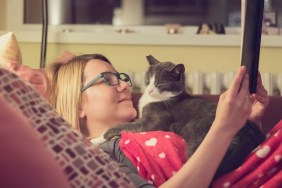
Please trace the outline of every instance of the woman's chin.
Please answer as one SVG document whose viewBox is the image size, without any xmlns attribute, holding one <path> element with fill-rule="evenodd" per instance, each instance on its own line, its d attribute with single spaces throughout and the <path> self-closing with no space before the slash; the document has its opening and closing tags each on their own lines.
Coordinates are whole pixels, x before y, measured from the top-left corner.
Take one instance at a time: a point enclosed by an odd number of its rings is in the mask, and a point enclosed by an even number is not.
<svg viewBox="0 0 282 188">
<path fill-rule="evenodd" d="M 127 101 L 123 101 L 118 104 L 122 105 L 120 107 L 123 109 L 130 110 L 131 108 L 134 109 L 133 104 L 134 103 L 130 100 L 125 100 Z"/>
<path fill-rule="evenodd" d="M 126 100 L 128 101 L 124 101 L 120 102 L 120 104 L 119 108 L 121 111 L 122 115 L 121 115 L 126 122 L 130 122 L 137 118 L 137 113 L 136 109 L 133 106 L 133 104 L 131 100 Z"/>
<path fill-rule="evenodd" d="M 137 112 L 133 107 L 132 109 L 128 109 L 127 113 L 124 117 L 126 118 L 124 118 L 126 122 L 131 122 L 137 118 Z"/>
</svg>

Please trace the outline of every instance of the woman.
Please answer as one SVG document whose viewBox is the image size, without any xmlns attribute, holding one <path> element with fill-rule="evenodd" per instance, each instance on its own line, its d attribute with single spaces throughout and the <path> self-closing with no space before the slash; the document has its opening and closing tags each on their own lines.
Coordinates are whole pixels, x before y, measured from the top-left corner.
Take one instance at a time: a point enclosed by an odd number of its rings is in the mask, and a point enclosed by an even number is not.
<svg viewBox="0 0 282 188">
<path fill-rule="evenodd" d="M 52 105 L 74 128 L 78 130 L 85 136 L 91 140 L 102 136 L 105 131 L 118 124 L 132 121 L 136 116 L 136 112 L 132 104 L 130 90 L 131 83 L 126 74 L 118 73 L 107 58 L 98 54 L 88 54 L 75 57 L 65 63 L 56 63 L 51 66 L 48 73 L 51 81 L 51 85 L 50 92 L 47 97 Z M 248 91 L 248 76 L 244 76 L 246 71 L 245 67 L 241 67 L 238 71 L 229 89 L 221 95 L 219 102 L 215 120 L 209 132 L 201 145 L 196 152 L 182 168 L 169 180 L 165 182 L 162 186 L 175 187 L 207 187 L 211 181 L 214 174 L 227 149 L 232 138 L 248 118 L 258 124 L 260 124 L 264 111 L 268 103 L 268 99 L 267 94 L 260 81 L 258 83 L 258 92 L 251 97 L 252 101 L 250 99 L 250 95 Z M 215 149 L 213 143 L 218 143 Z M 209 163 L 212 157 L 214 163 Z M 139 179 L 137 185 L 143 180 Z"/>
<path fill-rule="evenodd" d="M 98 75 L 103 72 L 108 72 L 117 73 L 117 72 L 110 62 L 105 56 L 98 54 L 90 54 L 86 55 L 77 56 L 65 63 L 58 62 L 51 65 L 48 69 L 47 73 L 52 83 L 47 98 L 55 109 L 73 125 L 75 129 L 79 130 L 83 135 L 89 138 L 97 138 L 103 135 L 104 132 L 115 125 L 132 121 L 136 118 L 137 113 L 132 104 L 130 88 L 132 84 L 130 80 L 125 81 L 119 80 L 114 87 L 109 87 L 109 84 L 105 82 L 105 78 L 101 77 L 82 91 L 80 90 L 90 82 L 97 78 Z M 249 119 L 259 125 L 261 125 L 261 120 L 269 99 L 266 91 L 263 87 L 260 78 L 259 78 L 257 94 L 253 94 L 252 99 L 254 104 Z M 90 86 L 95 86 L 94 92 Z M 115 77 L 113 74 L 107 77 Z M 87 117 L 87 114 L 91 114 L 91 117 Z"/>
</svg>

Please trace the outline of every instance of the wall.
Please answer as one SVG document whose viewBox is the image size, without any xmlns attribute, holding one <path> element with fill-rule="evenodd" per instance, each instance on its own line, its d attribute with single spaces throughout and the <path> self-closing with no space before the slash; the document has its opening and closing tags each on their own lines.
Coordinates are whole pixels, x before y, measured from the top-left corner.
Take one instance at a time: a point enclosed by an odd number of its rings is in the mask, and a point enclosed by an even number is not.
<svg viewBox="0 0 282 188">
<path fill-rule="evenodd" d="M 5 29 L 6 27 L 6 18 L 7 20 L 6 13 L 6 0 L 0 0 L 0 29 Z"/>
<path fill-rule="evenodd" d="M 184 63 L 187 71 L 193 71 L 197 70 L 205 72 L 215 71 L 226 72 L 237 69 L 240 64 L 240 47 L 208 47 L 200 46 L 202 47 L 188 46 L 162 46 L 140 45 L 105 45 L 71 44 L 60 44 L 48 43 L 46 62 L 52 62 L 66 50 L 72 51 L 77 54 L 86 53 L 101 53 L 107 56 L 113 63 L 119 71 L 141 71 L 146 69 L 147 64 L 145 56 L 151 54 L 161 61 L 165 61 L 168 60 L 177 63 Z M 274 47 L 276 48 L 265 47 L 261 48 L 260 67 L 260 72 L 282 73 L 282 48 Z M 20 43 L 24 62 L 24 64 L 37 68 L 39 66 L 40 52 L 40 43 Z"/>
<path fill-rule="evenodd" d="M 83 44 L 63 44 L 49 43 L 47 50 L 47 62 L 52 62 L 61 54 L 66 50 L 67 50 L 77 53 L 101 53 L 107 56 L 114 64 L 119 71 L 141 71 L 146 69 L 147 64 L 145 56 L 149 54 L 153 55 L 158 59 L 162 61 L 170 60 L 176 63 L 184 63 L 187 71 L 192 71 L 197 70 L 205 72 L 217 71 L 224 72 L 235 70 L 240 64 L 240 46 L 232 47 L 218 47 L 196 46 L 172 46 L 164 45 L 160 46 L 154 45 L 105 45 Z M 267 72 L 278 73 L 282 72 L 282 44 L 278 47 L 261 47 L 261 59 L 260 68 L 261 72 Z M 20 45 L 22 52 L 24 64 L 35 68 L 39 68 L 40 54 L 40 43 L 25 42 L 21 42 Z M 6 29 L 7 19 L 6 5 L 9 0 L 0 0 L 0 29 Z"/>
</svg>

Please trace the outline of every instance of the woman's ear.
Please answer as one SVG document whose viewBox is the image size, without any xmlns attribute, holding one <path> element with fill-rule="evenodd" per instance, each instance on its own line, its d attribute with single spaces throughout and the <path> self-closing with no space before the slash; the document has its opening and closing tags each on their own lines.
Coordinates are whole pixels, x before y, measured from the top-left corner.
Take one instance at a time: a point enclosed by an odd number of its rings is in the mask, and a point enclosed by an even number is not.
<svg viewBox="0 0 282 188">
<path fill-rule="evenodd" d="M 85 100 L 86 100 L 85 96 L 82 96 L 80 101 L 79 102 L 79 110 L 78 108 L 79 112 L 79 118 L 81 118 L 81 119 L 86 117 L 86 114 L 84 108 L 85 110 L 84 105 L 85 107 L 84 103 L 85 105 Z"/>
<path fill-rule="evenodd" d="M 79 109 L 79 117 L 81 118 L 85 118 L 86 117 L 86 113 L 83 111 L 85 110 Z"/>
<path fill-rule="evenodd" d="M 83 107 L 83 102 L 82 100 L 79 108 L 79 118 L 85 118 L 86 116 L 86 114 Z"/>
</svg>

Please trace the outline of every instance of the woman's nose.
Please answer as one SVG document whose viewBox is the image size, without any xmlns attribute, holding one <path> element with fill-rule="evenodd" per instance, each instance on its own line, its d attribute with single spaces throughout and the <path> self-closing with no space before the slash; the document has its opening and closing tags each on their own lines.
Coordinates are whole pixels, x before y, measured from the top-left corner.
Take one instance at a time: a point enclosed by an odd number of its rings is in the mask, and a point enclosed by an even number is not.
<svg viewBox="0 0 282 188">
<path fill-rule="evenodd" d="M 119 80 L 119 84 L 117 88 L 118 88 L 118 90 L 122 91 L 128 89 L 130 87 L 128 83 L 122 80 Z"/>
</svg>

